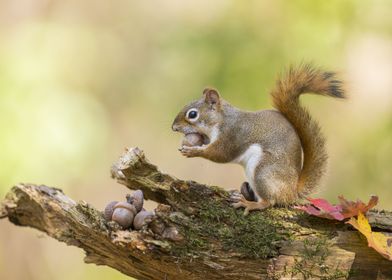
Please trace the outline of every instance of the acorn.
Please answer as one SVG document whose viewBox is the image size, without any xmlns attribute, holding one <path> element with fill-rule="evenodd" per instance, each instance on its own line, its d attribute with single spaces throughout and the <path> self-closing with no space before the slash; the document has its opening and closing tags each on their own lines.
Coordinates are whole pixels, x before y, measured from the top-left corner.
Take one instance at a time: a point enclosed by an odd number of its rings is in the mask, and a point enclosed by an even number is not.
<svg viewBox="0 0 392 280">
<path fill-rule="evenodd" d="M 105 219 L 117 222 L 123 229 L 126 229 L 130 227 L 133 223 L 134 218 L 137 212 L 137 211 L 134 205 L 130 204 L 127 202 L 116 202 L 114 201 L 109 203 L 106 207 L 104 212 L 105 218 Z"/>
<path fill-rule="evenodd" d="M 138 213 L 139 212 L 143 209 L 144 200 L 144 196 L 142 191 L 140 190 L 136 190 L 136 191 L 131 194 L 133 195 L 129 195 L 129 193 L 126 197 L 128 203 L 134 205 Z"/>
<path fill-rule="evenodd" d="M 107 205 L 105 208 L 104 213 L 104 217 L 106 221 L 111 221 L 112 219 L 113 212 L 114 210 L 114 206 L 119 202 L 117 201 L 113 201 L 108 204 Z"/>
<path fill-rule="evenodd" d="M 134 205 L 130 204 L 126 202 L 118 202 L 114 207 L 113 215 L 112 216 L 112 220 L 116 222 L 120 225 L 125 229 L 130 227 L 132 224 L 137 211 Z"/>
<path fill-rule="evenodd" d="M 182 141 L 182 145 L 185 146 L 202 146 L 203 144 L 203 139 L 202 135 L 201 135 L 197 133 L 190 133 L 185 135 Z"/>
<path fill-rule="evenodd" d="M 151 221 L 151 219 L 154 215 L 155 214 L 151 211 L 147 211 L 143 210 L 136 215 L 133 221 L 133 226 L 135 230 L 139 230 L 150 221 Z"/>
</svg>

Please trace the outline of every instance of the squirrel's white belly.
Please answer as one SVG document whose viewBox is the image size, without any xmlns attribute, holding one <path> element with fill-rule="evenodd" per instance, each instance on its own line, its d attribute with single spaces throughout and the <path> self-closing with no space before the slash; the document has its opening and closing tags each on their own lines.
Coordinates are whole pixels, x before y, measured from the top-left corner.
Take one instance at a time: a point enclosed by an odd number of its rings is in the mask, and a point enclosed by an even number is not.
<svg viewBox="0 0 392 280">
<path fill-rule="evenodd" d="M 263 155 L 263 150 L 260 144 L 252 144 L 244 153 L 239 156 L 234 160 L 233 159 L 233 163 L 237 163 L 243 166 L 245 170 L 245 173 L 251 187 L 255 192 L 256 196 L 258 194 L 255 190 L 255 171 L 257 166 L 258 166 L 262 159 Z"/>
</svg>

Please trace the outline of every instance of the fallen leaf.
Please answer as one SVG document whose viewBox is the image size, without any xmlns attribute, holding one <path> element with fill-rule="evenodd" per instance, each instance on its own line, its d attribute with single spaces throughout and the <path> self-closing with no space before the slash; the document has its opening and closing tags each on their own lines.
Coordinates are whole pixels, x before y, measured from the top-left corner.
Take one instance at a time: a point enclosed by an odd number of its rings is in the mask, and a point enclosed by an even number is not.
<svg viewBox="0 0 392 280">
<path fill-rule="evenodd" d="M 346 200 L 343 196 L 338 196 L 341 203 L 336 205 L 330 204 L 327 200 L 319 198 L 318 199 L 306 198 L 311 204 L 301 206 L 297 206 L 294 208 L 302 210 L 311 215 L 329 219 L 333 219 L 341 221 L 345 219 L 350 217 L 357 216 L 359 212 L 366 213 L 370 209 L 374 207 L 378 202 L 378 196 L 372 196 L 367 204 L 366 204 L 359 200 L 355 202 Z"/>
<path fill-rule="evenodd" d="M 350 224 L 359 231 L 366 237 L 368 242 L 368 246 L 373 248 L 385 258 L 392 261 L 392 236 L 388 236 L 387 234 L 379 232 L 373 232 L 366 217 L 359 211 L 357 219 L 353 217 L 346 223 Z"/>
<path fill-rule="evenodd" d="M 304 211 L 311 215 L 312 215 L 329 219 L 335 219 L 340 221 L 344 219 L 344 217 L 341 213 L 342 210 L 340 205 L 331 205 L 327 200 L 319 198 L 318 199 L 314 199 L 308 198 L 308 200 L 312 203 L 309 205 L 299 206 L 295 207 Z"/>
<path fill-rule="evenodd" d="M 372 195 L 367 205 L 366 204 L 358 199 L 356 202 L 347 200 L 342 196 L 338 197 L 340 201 L 342 208 L 342 213 L 344 217 L 345 218 L 354 217 L 352 216 L 357 216 L 358 212 L 365 213 L 372 208 L 377 205 L 378 201 L 378 196 L 377 196 Z"/>
</svg>

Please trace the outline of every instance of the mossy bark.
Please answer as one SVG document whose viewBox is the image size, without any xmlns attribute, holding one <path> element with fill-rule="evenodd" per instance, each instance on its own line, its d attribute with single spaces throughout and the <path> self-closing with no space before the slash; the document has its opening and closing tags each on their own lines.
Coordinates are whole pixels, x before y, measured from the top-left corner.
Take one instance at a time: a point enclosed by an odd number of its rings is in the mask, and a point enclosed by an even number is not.
<svg viewBox="0 0 392 280">
<path fill-rule="evenodd" d="M 34 227 L 61 241 L 84 249 L 86 253 L 85 262 L 106 265 L 138 279 L 327 279 L 392 279 L 392 263 L 384 259 L 371 249 L 363 238 L 346 224 L 312 217 L 289 208 L 273 208 L 244 217 L 241 210 L 235 210 L 230 206 L 229 193 L 218 187 L 207 186 L 191 181 L 184 181 L 162 173 L 146 159 L 142 151 L 136 148 L 126 151 L 112 168 L 112 177 L 132 190 L 141 189 L 147 199 L 151 199 L 159 203 L 154 219 L 140 231 L 121 230 L 115 223 L 105 221 L 101 212 L 85 202 L 77 203 L 63 194 L 60 189 L 28 184 L 17 185 L 9 192 L 0 209 L 0 217 L 7 217 L 13 224 Z M 374 211 L 367 214 L 372 225 L 380 231 L 392 232 L 392 213 Z"/>
</svg>

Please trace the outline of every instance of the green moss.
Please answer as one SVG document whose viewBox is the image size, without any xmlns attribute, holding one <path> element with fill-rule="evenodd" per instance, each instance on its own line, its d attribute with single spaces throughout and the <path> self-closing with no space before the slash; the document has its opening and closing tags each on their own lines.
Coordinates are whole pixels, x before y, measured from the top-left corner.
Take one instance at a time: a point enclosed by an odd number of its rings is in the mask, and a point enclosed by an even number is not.
<svg viewBox="0 0 392 280">
<path fill-rule="evenodd" d="M 225 199 L 215 201 L 206 200 L 200 202 L 198 213 L 191 217 L 190 224 L 191 226 L 183 228 L 183 233 L 186 238 L 186 245 L 177 246 L 176 254 L 185 254 L 197 255 L 199 251 L 212 251 L 216 248 L 222 248 L 225 250 L 236 253 L 244 257 L 256 258 L 258 257 L 265 258 L 277 255 L 278 251 L 278 243 L 283 240 L 289 237 L 283 233 L 283 226 L 279 219 L 276 219 L 277 209 L 269 209 L 265 211 L 250 213 L 247 217 L 243 216 L 243 209 L 237 210 L 230 206 Z"/>
</svg>

